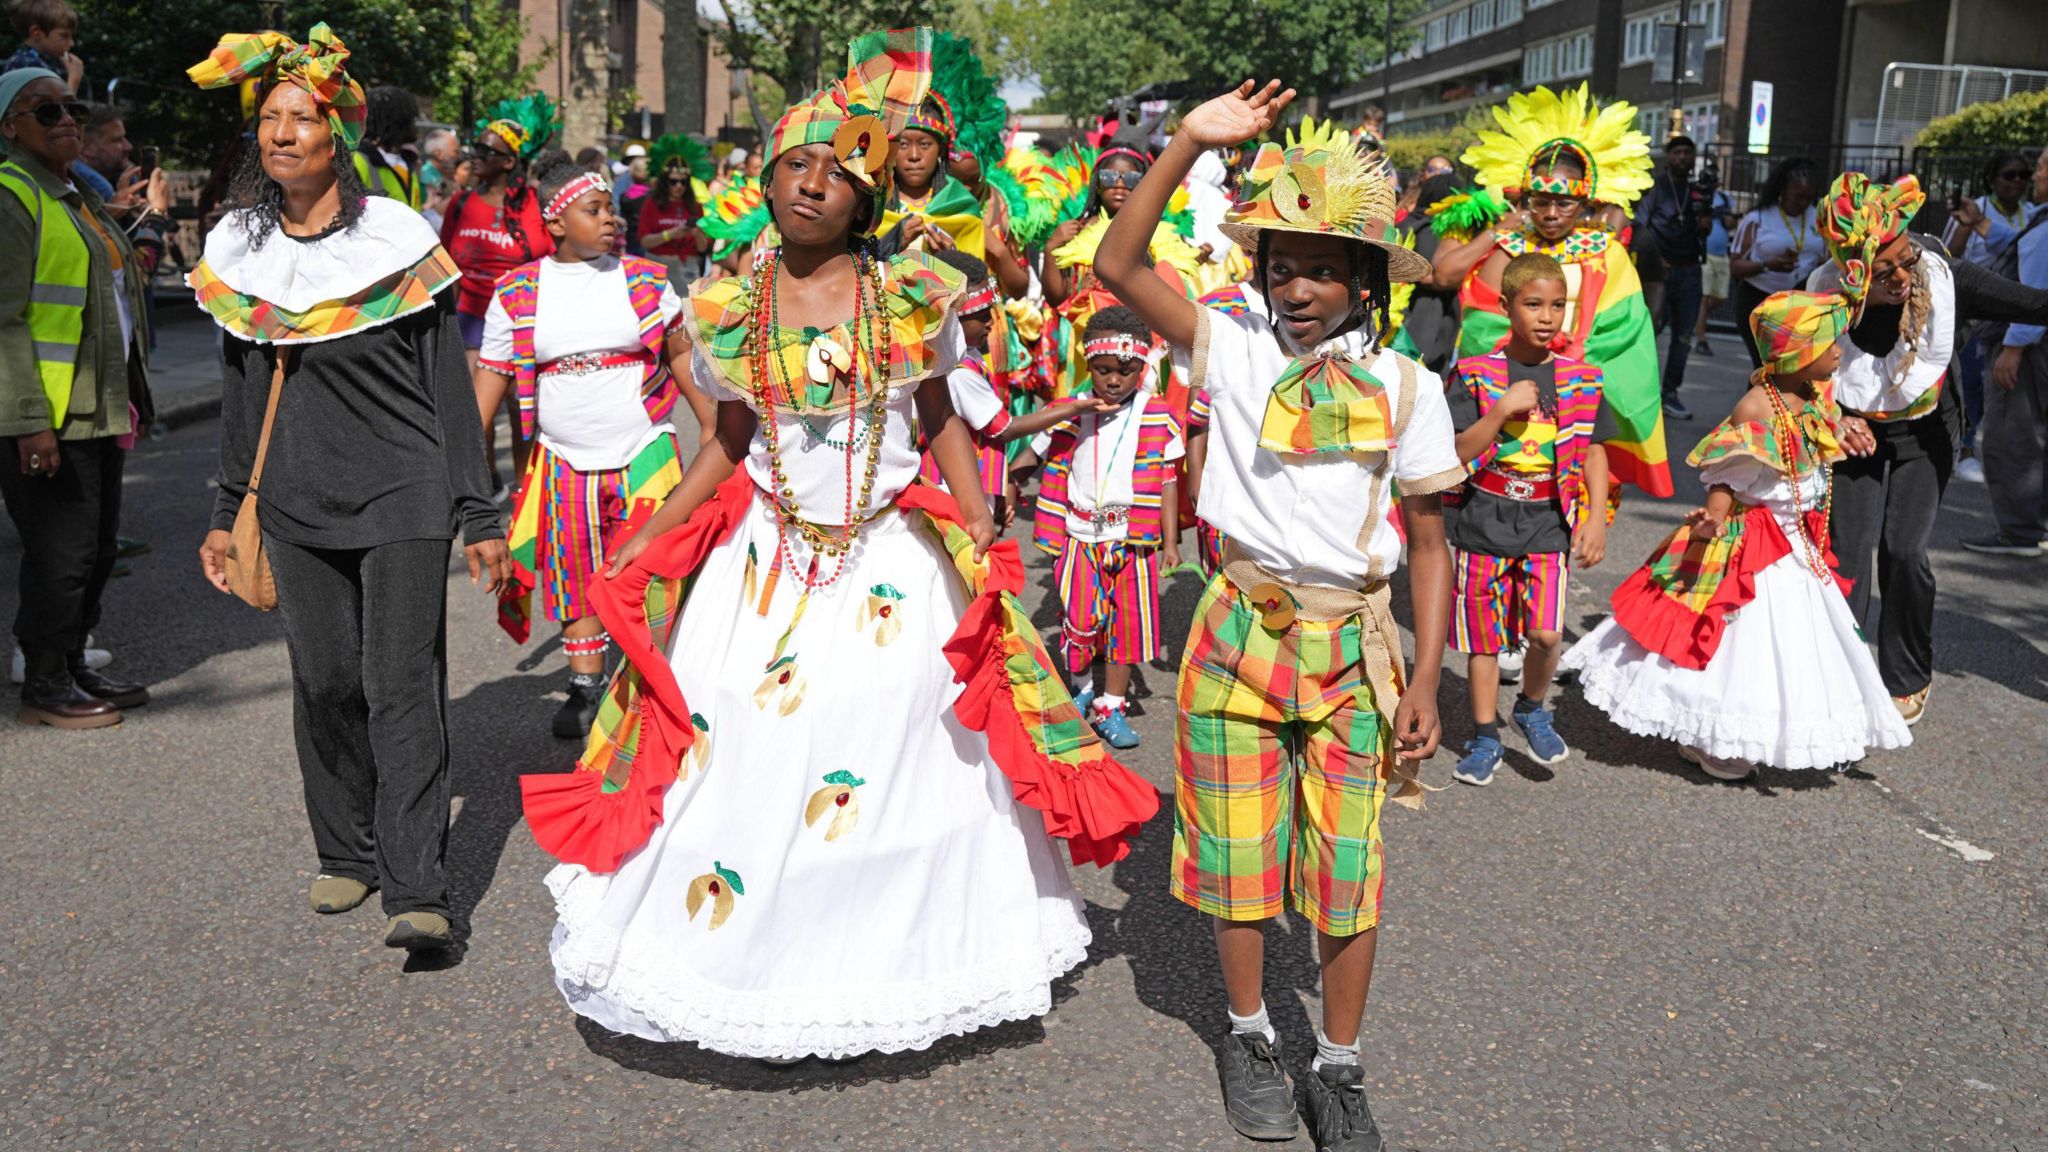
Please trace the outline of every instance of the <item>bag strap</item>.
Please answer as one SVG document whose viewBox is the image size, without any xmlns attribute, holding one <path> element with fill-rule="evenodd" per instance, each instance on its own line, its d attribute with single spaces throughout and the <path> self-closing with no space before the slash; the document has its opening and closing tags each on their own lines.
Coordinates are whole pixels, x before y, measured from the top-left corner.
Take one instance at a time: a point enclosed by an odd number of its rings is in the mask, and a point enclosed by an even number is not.
<svg viewBox="0 0 2048 1152">
<path fill-rule="evenodd" d="M 267 451 L 275 419 L 282 387 L 292 349 L 288 347 L 278 346 L 277 353 L 261 434 L 247 490 L 250 495 L 257 494 L 267 458 Z"/>
<path fill-rule="evenodd" d="M 1398 371 L 1399 393 L 1396 399 L 1393 434 L 1397 452 L 1413 412 L 1417 386 L 1416 364 L 1408 357 L 1395 352 Z M 1383 518 L 1380 511 L 1380 504 L 1392 465 L 1392 452 L 1379 468 L 1373 469 L 1367 515 L 1354 545 L 1359 552 L 1370 555 L 1370 544 Z M 1384 578 L 1375 559 L 1372 564 L 1371 579 L 1375 584 Z"/>
</svg>

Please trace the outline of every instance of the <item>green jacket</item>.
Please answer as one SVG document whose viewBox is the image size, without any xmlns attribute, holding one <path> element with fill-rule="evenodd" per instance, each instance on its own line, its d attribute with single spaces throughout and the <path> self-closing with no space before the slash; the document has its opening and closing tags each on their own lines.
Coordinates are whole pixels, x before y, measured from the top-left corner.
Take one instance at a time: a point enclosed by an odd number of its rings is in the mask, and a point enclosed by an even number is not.
<svg viewBox="0 0 2048 1152">
<path fill-rule="evenodd" d="M 126 270 L 126 291 L 135 328 L 134 369 L 147 387 L 146 282 L 140 259 L 119 225 L 107 215 L 96 194 L 68 185 L 25 154 L 7 158 L 25 170 L 49 196 L 61 200 L 71 213 L 91 255 L 84 325 L 68 413 L 52 414 L 41 385 L 27 315 L 36 261 L 12 255 L 0 260 L 0 437 L 24 436 L 56 427 L 61 440 L 79 440 L 127 434 L 133 431 L 129 413 L 130 374 L 121 336 L 113 263 L 100 231 L 114 238 Z M 34 220 L 19 198 L 0 193 L 0 253 L 31 254 L 35 245 Z M 91 213 L 101 226 L 98 230 L 85 221 L 83 213 Z"/>
</svg>

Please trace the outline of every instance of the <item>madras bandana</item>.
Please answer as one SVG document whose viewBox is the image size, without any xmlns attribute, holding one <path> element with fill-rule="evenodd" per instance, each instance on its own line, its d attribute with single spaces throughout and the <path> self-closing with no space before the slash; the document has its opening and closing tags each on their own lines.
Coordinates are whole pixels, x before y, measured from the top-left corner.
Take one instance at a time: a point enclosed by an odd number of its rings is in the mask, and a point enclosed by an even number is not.
<svg viewBox="0 0 2048 1152">
<path fill-rule="evenodd" d="M 556 221 L 572 203 L 584 194 L 593 190 L 609 192 L 611 186 L 605 176 L 592 172 L 575 178 L 566 185 L 542 208 L 541 215 L 545 221 Z"/>
<path fill-rule="evenodd" d="M 1292 361 L 1274 385 L 1266 405 L 1260 431 L 1260 445 L 1274 452 L 1304 454 L 1385 452 L 1393 447 L 1393 417 L 1387 390 L 1363 366 L 1346 356 L 1325 355 Z"/>
<path fill-rule="evenodd" d="M 985 281 L 960 297 L 955 311 L 961 315 L 969 315 L 989 309 L 993 306 L 996 293 L 992 283 Z"/>
<path fill-rule="evenodd" d="M 1759 304 L 1750 317 L 1750 329 L 1763 361 L 1758 375 L 1787 375 L 1801 370 L 1821 357 L 1850 326 L 1853 304 L 1845 294 L 1789 291 L 1772 294 Z"/>
<path fill-rule="evenodd" d="M 207 59 L 187 69 L 188 77 L 202 90 L 223 87 L 254 79 L 269 87 L 281 79 L 297 85 L 311 95 L 327 119 L 339 146 L 353 150 L 362 137 L 367 115 L 364 89 L 349 76 L 345 65 L 351 53 L 325 22 L 313 25 L 303 46 L 284 33 L 268 31 L 251 34 L 224 34 Z"/>
<path fill-rule="evenodd" d="M 1898 238 L 1927 199 L 1911 173 L 1888 185 L 1872 183 L 1863 173 L 1847 172 L 1836 178 L 1818 216 L 1819 229 L 1828 242 L 1831 256 L 1842 266 L 1841 288 L 1858 315 L 1870 282 L 1877 251 Z"/>
<path fill-rule="evenodd" d="M 1131 335 L 1119 333 L 1113 336 L 1087 340 L 1083 346 L 1084 359 L 1100 355 L 1111 355 L 1123 360 L 1138 360 L 1147 358 L 1149 347 Z"/>
<path fill-rule="evenodd" d="M 933 90 L 908 118 L 904 126 L 904 130 L 915 129 L 924 131 L 938 138 L 950 147 L 958 134 L 950 105 L 940 93 Z"/>
</svg>

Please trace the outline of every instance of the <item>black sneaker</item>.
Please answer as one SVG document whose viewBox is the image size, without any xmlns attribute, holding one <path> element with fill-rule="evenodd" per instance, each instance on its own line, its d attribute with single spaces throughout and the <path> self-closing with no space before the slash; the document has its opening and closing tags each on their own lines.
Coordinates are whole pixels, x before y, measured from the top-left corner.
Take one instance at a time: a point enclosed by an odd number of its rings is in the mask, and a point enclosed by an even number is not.
<svg viewBox="0 0 2048 1152">
<path fill-rule="evenodd" d="M 1978 553 L 2026 558 L 2040 558 L 2044 553 L 2041 543 L 2010 536 L 2001 531 L 1987 536 L 1961 540 L 1963 549 Z"/>
<path fill-rule="evenodd" d="M 1285 1141 L 1295 1137 L 1299 1124 L 1287 1078 L 1275 1045 L 1259 1033 L 1233 1033 L 1225 1038 L 1218 1050 L 1218 1062 L 1227 1118 L 1234 1129 L 1247 1138 L 1265 1141 Z"/>
<path fill-rule="evenodd" d="M 553 718 L 552 731 L 556 738 L 568 740 L 582 739 L 586 737 L 595 721 L 598 708 L 605 686 L 604 676 L 588 674 L 572 674 L 569 679 L 567 698 Z"/>
<path fill-rule="evenodd" d="M 1381 1135 L 1373 1118 L 1362 1086 L 1363 1070 L 1359 1065 L 1326 1065 L 1322 1070 L 1303 1078 L 1300 1083 L 1301 1105 L 1318 1152 L 1389 1152 L 1389 1146 Z"/>
<path fill-rule="evenodd" d="M 1662 402 L 1662 410 L 1665 415 L 1677 420 L 1688 421 L 1694 417 L 1691 411 L 1675 396 L 1666 396 Z"/>
</svg>

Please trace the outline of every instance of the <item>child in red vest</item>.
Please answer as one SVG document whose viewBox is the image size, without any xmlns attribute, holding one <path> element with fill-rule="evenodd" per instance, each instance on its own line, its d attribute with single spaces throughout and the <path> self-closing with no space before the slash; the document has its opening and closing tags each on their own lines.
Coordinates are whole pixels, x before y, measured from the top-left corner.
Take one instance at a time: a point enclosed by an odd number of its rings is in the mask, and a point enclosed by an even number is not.
<svg viewBox="0 0 2048 1152">
<path fill-rule="evenodd" d="M 1501 293 L 1511 332 L 1502 349 L 1458 362 L 1459 384 L 1448 395 L 1460 457 L 1471 462 L 1472 475 L 1448 533 L 1455 568 L 1450 647 L 1469 654 L 1468 677 L 1476 731 L 1453 775 L 1463 783 L 1488 785 L 1503 756 L 1497 714 L 1501 678 L 1498 657 L 1503 648 L 1527 646 L 1522 687 L 1511 713 L 1535 761 L 1556 764 L 1570 754 L 1544 704 L 1560 655 L 1570 560 L 1588 568 L 1604 558 L 1610 480 L 1604 443 L 1619 436 L 1618 424 L 1603 398 L 1600 369 L 1551 351 L 1567 312 L 1567 287 L 1563 267 L 1549 255 L 1530 253 L 1513 258 L 1502 274 Z"/>
<path fill-rule="evenodd" d="M 629 524 L 650 514 L 681 478 L 677 441 L 670 417 L 688 370 L 689 332 L 677 323 L 684 307 L 659 262 L 613 255 L 619 227 L 605 180 L 556 150 L 538 157 L 531 171 L 555 254 L 513 269 L 499 280 L 489 304 L 475 384 L 482 413 L 494 414 L 508 387 L 516 391 L 518 420 L 526 437 L 538 433 L 517 498 L 510 541 L 516 576 L 501 605 L 501 624 L 522 643 L 530 631 L 530 598 L 537 585 L 546 617 L 561 621 L 570 670 L 567 700 L 552 722 L 556 737 L 579 740 L 587 734 L 604 691 L 607 638 L 590 597 L 597 574 Z M 710 402 L 688 391 L 703 426 L 710 426 Z"/>
<path fill-rule="evenodd" d="M 1082 345 L 1094 388 L 1078 409 L 1061 407 L 1071 418 L 1054 430 L 1039 488 L 1034 544 L 1055 557 L 1055 577 L 1063 606 L 1062 644 L 1074 682 L 1075 696 L 1107 743 L 1121 750 L 1140 743 L 1125 714 L 1132 664 L 1159 656 L 1159 579 L 1161 558 L 1169 569 L 1179 564 L 1178 491 L 1174 463 L 1186 455 L 1182 432 L 1166 398 L 1152 390 L 1151 330 L 1128 308 L 1113 305 L 1089 319 Z M 1102 692 L 1098 695 L 1091 670 L 1098 654 L 1107 659 Z"/>
</svg>

